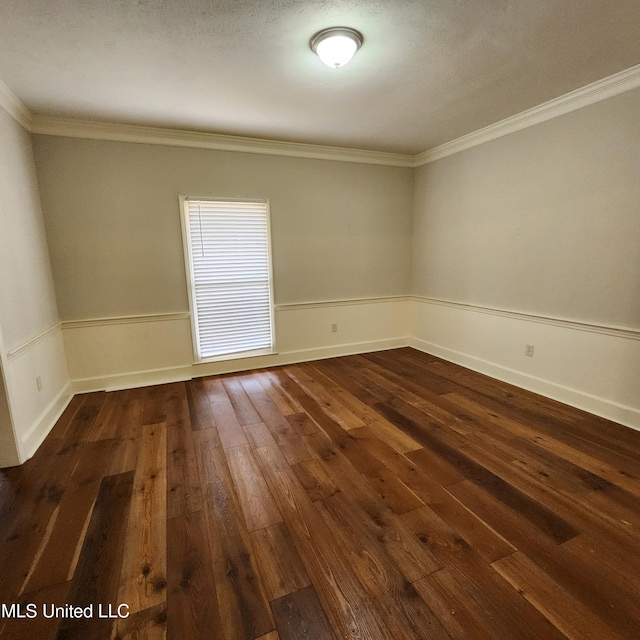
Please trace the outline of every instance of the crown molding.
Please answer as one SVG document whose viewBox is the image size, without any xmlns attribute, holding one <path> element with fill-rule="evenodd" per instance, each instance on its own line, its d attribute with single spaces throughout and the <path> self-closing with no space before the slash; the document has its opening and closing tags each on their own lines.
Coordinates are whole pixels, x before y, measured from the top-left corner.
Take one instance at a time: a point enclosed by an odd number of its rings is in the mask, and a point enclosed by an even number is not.
<svg viewBox="0 0 640 640">
<path fill-rule="evenodd" d="M 35 116 L 31 128 L 32 133 L 59 136 L 174 146 L 293 157 L 405 167 L 413 167 L 414 158 L 410 155 L 289 142 L 227 135 L 211 133 L 112 123 L 42 116 Z"/>
<path fill-rule="evenodd" d="M 414 167 L 418 167 L 532 126 L 579 109 L 633 89 L 640 87 L 640 63 L 630 68 L 570 92 L 564 95 L 451 141 L 414 156 Z"/>
<path fill-rule="evenodd" d="M 403 167 L 418 167 L 513 133 L 617 95 L 640 87 L 640 64 L 620 72 L 493 124 L 418 154 L 414 155 L 289 142 L 202 132 L 35 115 L 0 81 L 0 105 L 29 132 L 37 134 L 205 149 L 380 165 Z"/>
<path fill-rule="evenodd" d="M 26 130 L 30 132 L 33 120 L 33 115 L 14 93 L 0 80 L 0 106 Z"/>
</svg>

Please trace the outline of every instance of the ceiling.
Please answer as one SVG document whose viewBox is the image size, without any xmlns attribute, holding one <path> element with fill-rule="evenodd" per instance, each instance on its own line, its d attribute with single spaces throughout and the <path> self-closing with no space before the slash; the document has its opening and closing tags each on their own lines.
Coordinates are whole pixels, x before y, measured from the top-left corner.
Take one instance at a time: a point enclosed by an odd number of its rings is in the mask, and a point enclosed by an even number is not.
<svg viewBox="0 0 640 640">
<path fill-rule="evenodd" d="M 0 0 L 0 78 L 33 114 L 162 127 L 410 154 L 422 152 L 640 63 L 640 0 L 291 0 Z M 364 33 L 364 45 L 347 67 L 336 70 L 324 66 L 308 47 L 312 34 L 329 26 L 349 26 Z"/>
</svg>

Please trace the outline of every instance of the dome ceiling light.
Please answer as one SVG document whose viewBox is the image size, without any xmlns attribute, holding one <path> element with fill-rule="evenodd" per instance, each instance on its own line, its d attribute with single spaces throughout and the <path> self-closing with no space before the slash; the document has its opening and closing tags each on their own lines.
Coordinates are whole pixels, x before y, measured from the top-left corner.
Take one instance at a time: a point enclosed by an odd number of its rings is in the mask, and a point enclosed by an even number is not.
<svg viewBox="0 0 640 640">
<path fill-rule="evenodd" d="M 353 29 L 346 27 L 333 27 L 321 31 L 314 35 L 310 42 L 310 47 L 326 65 L 332 68 L 338 68 L 347 64 L 363 43 L 363 37 L 361 33 Z"/>
</svg>

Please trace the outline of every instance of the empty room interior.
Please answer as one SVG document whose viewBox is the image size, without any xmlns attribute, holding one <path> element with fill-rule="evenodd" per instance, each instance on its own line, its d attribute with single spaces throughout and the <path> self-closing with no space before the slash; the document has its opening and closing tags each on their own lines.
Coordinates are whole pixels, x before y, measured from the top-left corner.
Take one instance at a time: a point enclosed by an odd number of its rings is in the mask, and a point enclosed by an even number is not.
<svg viewBox="0 0 640 640">
<path fill-rule="evenodd" d="M 496 1 L 152 0 L 146 1 L 0 0 L 0 638 L 293 640 L 536 639 L 638 639 L 640 632 L 640 6 L 637 0 Z"/>
</svg>

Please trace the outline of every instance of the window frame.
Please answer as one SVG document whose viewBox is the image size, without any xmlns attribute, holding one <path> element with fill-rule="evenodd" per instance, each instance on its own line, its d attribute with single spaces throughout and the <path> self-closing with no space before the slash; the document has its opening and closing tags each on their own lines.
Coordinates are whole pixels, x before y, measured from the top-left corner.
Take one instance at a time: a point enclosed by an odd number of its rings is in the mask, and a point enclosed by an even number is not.
<svg viewBox="0 0 640 640">
<path fill-rule="evenodd" d="M 200 197 L 195 196 L 179 195 L 179 203 L 185 265 L 185 272 L 189 306 L 189 311 L 194 364 L 202 364 L 277 354 L 274 306 L 272 246 L 271 239 L 270 205 L 269 200 L 258 198 L 231 198 L 206 196 Z M 269 287 L 269 318 L 271 338 L 271 343 L 270 347 L 205 357 L 201 356 L 198 318 L 190 232 L 188 203 L 192 201 L 203 201 L 212 202 L 264 204 L 265 208 Z"/>
</svg>

